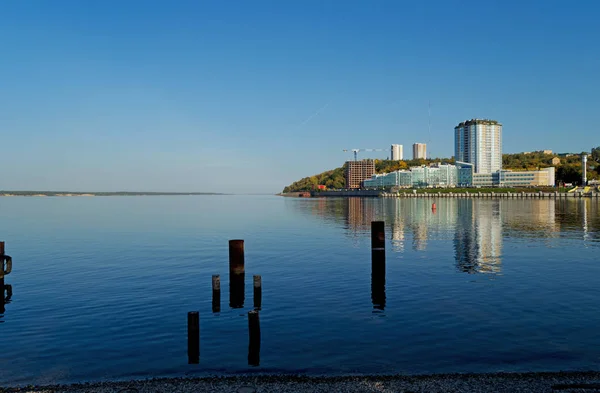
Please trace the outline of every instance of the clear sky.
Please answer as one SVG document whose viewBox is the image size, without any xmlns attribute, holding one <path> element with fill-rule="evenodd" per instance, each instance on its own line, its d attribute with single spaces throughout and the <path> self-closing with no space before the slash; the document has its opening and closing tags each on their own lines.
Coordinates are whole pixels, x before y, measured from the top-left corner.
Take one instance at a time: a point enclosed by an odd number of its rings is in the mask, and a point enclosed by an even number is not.
<svg viewBox="0 0 600 393">
<path fill-rule="evenodd" d="M 386 148 L 399 142 L 410 156 L 412 142 L 425 142 L 431 156 L 453 156 L 453 129 L 461 120 L 486 117 L 502 122 L 504 153 L 546 149 L 562 152 L 581 152 L 599 144 L 597 119 L 600 107 L 600 1 L 445 1 L 375 1 L 322 0 L 274 1 L 28 0 L 7 0 L 0 3 L 0 190 L 277 192 L 294 180 L 339 166 L 352 156 L 341 149 L 360 148 Z M 431 133 L 428 129 L 428 101 L 431 105 Z M 388 152 L 368 154 L 374 158 L 388 157 Z"/>
</svg>

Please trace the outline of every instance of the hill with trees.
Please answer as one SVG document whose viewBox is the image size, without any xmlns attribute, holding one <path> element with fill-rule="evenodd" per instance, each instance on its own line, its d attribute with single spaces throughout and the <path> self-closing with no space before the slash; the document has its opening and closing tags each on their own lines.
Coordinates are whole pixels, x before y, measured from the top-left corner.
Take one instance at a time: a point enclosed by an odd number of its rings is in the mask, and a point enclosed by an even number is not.
<svg viewBox="0 0 600 393">
<path fill-rule="evenodd" d="M 592 149 L 590 153 L 584 152 L 577 154 L 546 154 L 542 152 L 503 154 L 503 168 L 518 171 L 537 170 L 552 166 L 556 166 L 556 183 L 579 183 L 581 179 L 581 154 L 588 154 L 588 164 L 587 179 L 591 180 L 600 178 L 600 146 Z M 341 167 L 301 179 L 285 187 L 282 193 L 314 190 L 317 185 L 323 185 L 330 189 L 343 189 L 345 185 L 344 173 L 346 164 Z M 376 173 L 387 173 L 412 167 L 437 163 L 454 163 L 454 158 L 405 160 L 398 161 L 374 159 Z M 561 162 L 555 165 L 552 161 L 557 157 Z"/>
<path fill-rule="evenodd" d="M 303 178 L 287 186 L 283 189 L 282 193 L 305 191 L 310 191 L 315 189 L 317 185 L 324 185 L 329 189 L 341 189 L 345 187 L 345 182 L 344 173 L 347 165 L 345 164 L 341 167 L 308 177 Z M 386 173 L 409 168 L 415 166 L 428 165 L 435 162 L 450 163 L 454 163 L 453 159 L 426 159 L 400 161 L 384 160 L 374 159 L 376 173 Z"/>
</svg>

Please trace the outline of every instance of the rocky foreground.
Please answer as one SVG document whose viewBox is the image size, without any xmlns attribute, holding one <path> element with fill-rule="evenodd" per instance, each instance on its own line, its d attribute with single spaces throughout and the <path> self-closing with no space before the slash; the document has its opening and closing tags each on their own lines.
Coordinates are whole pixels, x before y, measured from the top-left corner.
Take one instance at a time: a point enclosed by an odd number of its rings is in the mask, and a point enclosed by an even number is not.
<svg viewBox="0 0 600 393">
<path fill-rule="evenodd" d="M 461 374 L 410 376 L 358 376 L 336 377 L 276 376 L 251 376 L 161 379 L 50 386 L 34 386 L 15 388 L 0 388 L 0 392 L 29 393 L 79 392 L 94 393 L 140 393 L 225 392 L 256 393 L 269 392 L 379 392 L 383 393 L 436 392 L 508 392 L 512 393 L 525 392 L 557 392 L 566 393 L 583 392 L 587 393 L 600 392 L 600 372 L 558 372 L 554 373 L 508 373 L 486 374 Z"/>
</svg>

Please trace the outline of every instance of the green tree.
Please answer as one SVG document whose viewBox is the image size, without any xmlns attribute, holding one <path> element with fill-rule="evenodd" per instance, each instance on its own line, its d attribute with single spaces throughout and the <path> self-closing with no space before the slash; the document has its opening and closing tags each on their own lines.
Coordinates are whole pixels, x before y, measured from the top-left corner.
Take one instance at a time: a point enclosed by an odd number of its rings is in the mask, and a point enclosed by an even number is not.
<svg viewBox="0 0 600 393">
<path fill-rule="evenodd" d="M 600 162 L 600 146 L 598 147 L 592 148 L 591 150 L 590 159 L 596 162 Z"/>
</svg>

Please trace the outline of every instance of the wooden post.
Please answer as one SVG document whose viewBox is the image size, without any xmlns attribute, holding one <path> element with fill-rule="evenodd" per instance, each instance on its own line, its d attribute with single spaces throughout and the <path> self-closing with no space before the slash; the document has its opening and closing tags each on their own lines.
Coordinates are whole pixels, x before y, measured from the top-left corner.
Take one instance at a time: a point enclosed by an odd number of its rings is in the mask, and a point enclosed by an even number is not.
<svg viewBox="0 0 600 393">
<path fill-rule="evenodd" d="M 230 308 L 243 308 L 245 299 L 245 268 L 244 245 L 244 240 L 229 240 L 229 264 L 230 282 L 229 280 L 230 288 Z"/>
<path fill-rule="evenodd" d="M 259 366 L 260 362 L 260 345 L 261 339 L 260 330 L 259 313 L 256 309 L 248 313 L 249 338 L 248 361 L 248 365 L 253 366 Z"/>
<path fill-rule="evenodd" d="M 262 300 L 262 283 L 261 276 L 259 275 L 254 275 L 253 278 L 254 303 L 254 308 L 258 310 L 262 309 L 261 308 Z"/>
<path fill-rule="evenodd" d="M 4 272 L 5 268 L 4 263 L 5 247 L 5 243 L 4 241 L 0 241 L 0 283 L 3 287 L 4 281 Z"/>
<path fill-rule="evenodd" d="M 0 242 L 0 277 L 3 281 L 4 276 L 9 274 L 12 270 L 12 260 L 10 256 L 5 255 L 5 250 L 4 246 L 5 246 L 4 242 Z"/>
<path fill-rule="evenodd" d="M 0 314 L 4 314 L 5 312 L 5 292 L 4 269 L 4 264 L 5 246 L 5 242 L 1 240 L 0 245 L 0 297 L 1 295 L 0 304 Z"/>
<path fill-rule="evenodd" d="M 381 249 L 385 250 L 385 225 L 383 221 L 373 221 L 371 224 L 371 242 L 372 250 L 377 249 Z"/>
<path fill-rule="evenodd" d="M 218 275 L 213 275 L 212 278 L 212 312 L 215 313 L 221 312 L 220 311 L 221 294 L 220 287 L 220 276 Z"/>
<path fill-rule="evenodd" d="M 236 274 L 245 273 L 245 267 L 244 244 L 244 240 L 229 240 L 229 263 L 230 273 Z"/>
<path fill-rule="evenodd" d="M 382 310 L 385 308 L 385 274 L 386 270 L 385 263 L 385 226 L 383 221 L 372 222 L 372 265 L 371 288 L 371 294 L 373 306 L 374 308 Z"/>
<path fill-rule="evenodd" d="M 199 314 L 196 310 L 192 312 L 188 312 L 188 364 L 198 364 L 199 362 Z"/>
</svg>

